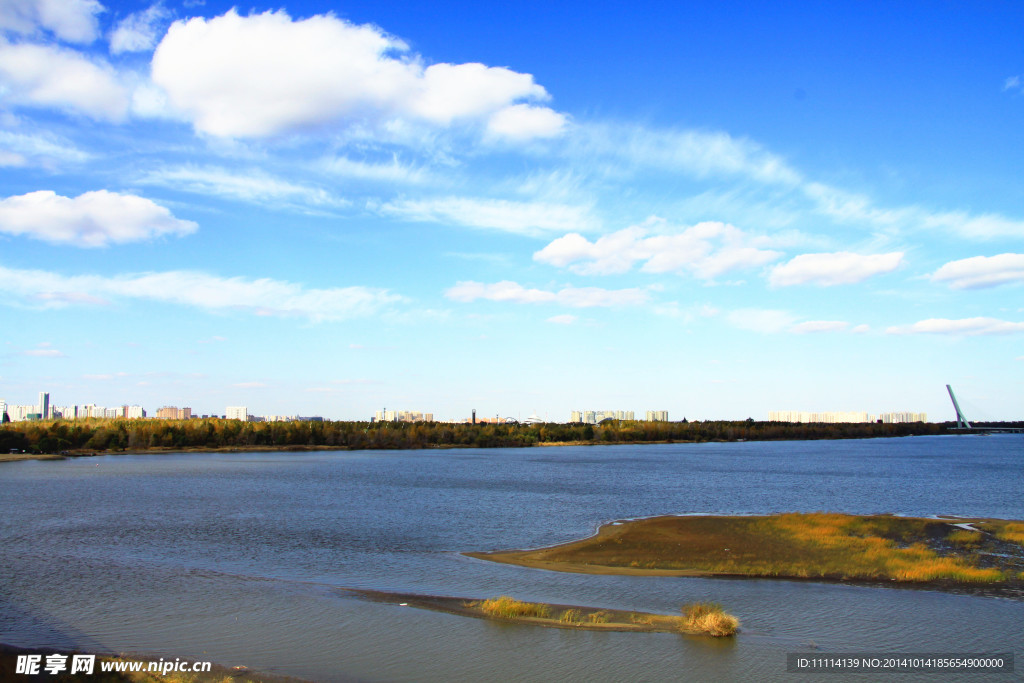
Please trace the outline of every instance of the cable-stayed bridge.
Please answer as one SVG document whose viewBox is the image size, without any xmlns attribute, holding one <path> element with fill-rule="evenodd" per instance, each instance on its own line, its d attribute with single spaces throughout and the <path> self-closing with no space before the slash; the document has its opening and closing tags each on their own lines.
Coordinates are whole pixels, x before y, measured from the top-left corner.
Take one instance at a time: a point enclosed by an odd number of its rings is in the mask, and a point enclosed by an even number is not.
<svg viewBox="0 0 1024 683">
<path fill-rule="evenodd" d="M 956 412 L 956 418 L 957 426 L 949 431 L 984 434 L 987 433 L 1024 433 L 1024 428 L 1004 427 L 982 427 L 972 426 L 963 413 L 958 403 L 955 395 L 950 385 L 947 384 L 946 387 Z"/>
</svg>

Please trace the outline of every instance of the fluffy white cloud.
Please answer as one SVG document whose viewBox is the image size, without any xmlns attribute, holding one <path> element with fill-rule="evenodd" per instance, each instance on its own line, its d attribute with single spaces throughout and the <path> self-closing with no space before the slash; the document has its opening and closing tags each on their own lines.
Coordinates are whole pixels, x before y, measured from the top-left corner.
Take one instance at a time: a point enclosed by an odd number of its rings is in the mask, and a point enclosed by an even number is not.
<svg viewBox="0 0 1024 683">
<path fill-rule="evenodd" d="M 471 281 L 464 281 L 447 290 L 444 295 L 451 299 L 462 302 L 470 302 L 480 299 L 503 302 L 522 303 L 552 303 L 580 308 L 593 307 L 613 307 L 641 305 L 647 302 L 649 296 L 645 290 L 635 288 L 612 290 L 593 287 L 568 287 L 555 291 L 526 288 L 516 282 L 506 281 L 489 284 Z"/>
<path fill-rule="evenodd" d="M 98 22 L 96 16 L 105 10 L 98 0 L 3 0 L 0 4 L 0 29 L 24 35 L 36 35 L 41 29 L 52 32 L 58 39 L 73 43 L 90 43 L 98 37 Z"/>
<path fill-rule="evenodd" d="M 593 242 L 576 233 L 566 235 L 553 241 L 532 256 L 535 261 L 569 269 L 580 274 L 619 274 L 629 271 L 636 262 L 644 262 L 641 270 L 652 273 L 687 272 L 704 279 L 711 279 L 733 270 L 761 265 L 781 257 L 780 252 L 762 248 L 763 239 L 751 237 L 734 226 L 716 222 L 704 222 L 675 233 L 649 235 L 653 226 L 664 232 L 668 228 L 658 219 L 650 219 L 642 225 L 630 227 L 601 237 Z"/>
<path fill-rule="evenodd" d="M 169 210 L 145 198 L 101 190 L 82 194 L 75 198 L 60 196 L 51 191 L 39 191 L 0 200 L 0 233 L 25 236 L 53 243 L 68 244 L 83 247 L 100 247 L 112 244 L 141 241 L 165 235 L 184 235 L 195 231 L 198 227 L 194 222 L 175 218 Z"/>
<path fill-rule="evenodd" d="M 537 235 L 547 232 L 571 230 L 588 230 L 594 227 L 595 221 L 588 208 L 577 206 L 539 202 L 521 202 L 493 199 L 479 199 L 460 197 L 446 197 L 426 200 L 401 200 L 383 205 L 379 210 L 383 214 L 414 221 L 456 224 L 471 227 L 494 229 L 524 235 Z"/>
<path fill-rule="evenodd" d="M 1004 284 L 1024 282 L 1024 254 L 1005 253 L 990 257 L 979 256 L 950 262 L 943 265 L 931 277 L 932 281 L 948 283 L 951 288 L 962 289 L 991 287 Z"/>
<path fill-rule="evenodd" d="M 140 183 L 163 186 L 195 193 L 236 199 L 265 205 L 298 204 L 319 207 L 339 207 L 349 205 L 348 201 L 334 196 L 321 188 L 299 185 L 269 175 L 261 171 L 255 170 L 248 173 L 235 173 L 219 167 L 202 167 L 182 166 L 163 168 L 152 171 L 139 179 Z"/>
<path fill-rule="evenodd" d="M 161 25 L 171 14 L 161 4 L 157 3 L 145 10 L 131 14 L 120 21 L 109 37 L 109 45 L 111 53 L 115 54 L 144 51 L 152 49 L 156 44 Z"/>
<path fill-rule="evenodd" d="M 171 105 L 188 114 L 199 132 L 228 137 L 261 137 L 343 121 L 377 124 L 398 118 L 446 127 L 458 121 L 484 121 L 520 100 L 547 100 L 549 94 L 529 75 L 476 63 L 423 65 L 402 41 L 370 25 L 356 25 L 328 14 L 293 21 L 283 10 L 241 17 L 233 10 L 219 17 L 175 22 L 157 47 L 152 63 L 152 80 L 167 92 Z M 530 120 L 506 131 L 522 137 L 529 126 L 545 134 L 551 129 L 536 124 L 540 117 L 535 112 Z"/>
<path fill-rule="evenodd" d="M 903 263 L 903 252 L 893 252 L 882 254 L 860 254 L 848 252 L 803 254 L 773 268 L 769 279 L 772 286 L 786 286 L 808 284 L 827 286 L 858 283 L 873 276 L 894 271 Z"/>
<path fill-rule="evenodd" d="M 964 319 L 947 319 L 935 318 L 920 321 L 911 325 L 888 327 L 887 334 L 943 334 L 969 336 L 1017 333 L 1024 332 L 1024 322 L 1013 322 L 987 317 L 975 317 Z"/>
<path fill-rule="evenodd" d="M 121 83 L 117 74 L 108 64 L 91 60 L 78 52 L 54 46 L 30 44 L 11 44 L 0 38 L 0 92 L 6 90 L 5 99 L 17 105 L 57 108 L 81 113 L 98 120 L 120 121 L 126 116 L 131 99 L 130 93 Z"/>
<path fill-rule="evenodd" d="M 523 104 L 516 104 L 501 109 L 491 116 L 487 124 L 487 130 L 494 137 L 518 141 L 531 139 L 556 137 L 562 134 L 567 124 L 566 116 L 549 108 Z"/>
<path fill-rule="evenodd" d="M 156 272 L 108 277 L 92 275 L 66 276 L 44 271 L 0 268 L 0 291 L 8 295 L 0 300 L 31 304 L 46 308 L 55 308 L 84 303 L 80 295 L 87 292 L 89 298 L 88 303 L 101 304 L 119 300 L 152 301 L 189 306 L 213 312 L 235 311 L 264 316 L 301 317 L 317 322 L 342 320 L 372 314 L 403 299 L 382 289 L 359 287 L 308 289 L 291 282 L 268 279 L 225 278 L 199 272 L 185 271 Z"/>
</svg>

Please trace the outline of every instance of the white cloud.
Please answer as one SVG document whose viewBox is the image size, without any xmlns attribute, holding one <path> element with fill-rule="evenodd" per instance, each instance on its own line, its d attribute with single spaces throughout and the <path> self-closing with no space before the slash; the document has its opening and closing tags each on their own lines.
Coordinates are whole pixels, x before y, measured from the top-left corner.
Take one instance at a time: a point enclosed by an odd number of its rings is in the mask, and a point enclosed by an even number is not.
<svg viewBox="0 0 1024 683">
<path fill-rule="evenodd" d="M 350 204 L 347 200 L 335 197 L 321 188 L 300 185 L 271 176 L 262 171 L 254 170 L 247 173 L 235 173 L 219 167 L 203 167 L 182 166 L 157 169 L 140 178 L 138 182 L 201 194 L 223 197 L 261 204 L 278 204 L 282 202 L 295 202 L 306 205 L 325 207 L 341 207 Z"/>
<path fill-rule="evenodd" d="M 800 334 L 826 332 L 838 332 L 845 331 L 850 325 L 844 321 L 807 321 L 793 325 L 788 330 L 793 333 Z"/>
<path fill-rule="evenodd" d="M 97 15 L 104 11 L 102 4 L 96 0 L 3 0 L 0 4 L 0 29 L 28 36 L 37 35 L 41 29 L 52 32 L 56 37 L 64 41 L 74 43 L 92 43 L 99 35 Z"/>
<path fill-rule="evenodd" d="M 578 321 L 578 317 L 570 314 L 561 314 L 563 315 L 558 315 L 547 318 L 546 321 L 554 324 L 565 325 L 572 325 Z"/>
<path fill-rule="evenodd" d="M 949 262 L 940 267 L 931 277 L 932 281 L 948 283 L 952 289 L 964 289 L 992 287 L 1004 284 L 1024 282 L 1024 254 L 1005 253 L 990 257 L 980 256 Z"/>
<path fill-rule="evenodd" d="M 472 227 L 494 229 L 524 235 L 536 235 L 546 232 L 572 230 L 588 230 L 594 228 L 595 220 L 586 207 L 540 202 L 520 202 L 496 199 L 479 199 L 460 197 L 446 197 L 437 199 L 417 200 L 401 200 L 383 205 L 380 209 L 382 213 L 407 220 L 454 224 Z"/>
<path fill-rule="evenodd" d="M 503 108 L 491 116 L 487 125 L 488 132 L 495 137 L 517 141 L 556 137 L 562 134 L 567 124 L 566 116 L 549 108 L 523 104 L 517 104 Z"/>
<path fill-rule="evenodd" d="M 0 165 L 21 166 L 35 165 L 50 167 L 58 163 L 80 163 L 89 159 L 89 155 L 78 149 L 71 143 L 47 134 L 29 134 L 0 131 Z M 9 163 L 3 164 L 3 157 L 7 158 Z"/>
<path fill-rule="evenodd" d="M 33 357 L 51 357 L 49 358 L 65 357 L 64 353 L 55 349 L 33 349 L 22 352 L 22 355 Z"/>
<path fill-rule="evenodd" d="M 226 312 L 235 311 L 262 316 L 298 317 L 317 322 L 342 320 L 372 314 L 403 299 L 385 290 L 355 286 L 342 288 L 308 289 L 294 283 L 264 278 L 252 280 L 240 277 L 226 278 L 193 271 L 154 272 L 107 277 L 94 275 L 66 276 L 44 271 L 0 268 L 0 291 L 7 294 L 0 301 L 50 308 L 58 308 L 82 301 L 71 295 L 88 291 L 92 303 L 132 300 L 167 303 L 193 307 L 212 312 Z"/>
<path fill-rule="evenodd" d="M 986 317 L 976 317 L 964 319 L 944 319 L 938 318 L 923 320 L 911 325 L 888 327 L 887 334 L 943 334 L 967 336 L 1006 334 L 1024 332 L 1024 322 L 1012 322 Z"/>
<path fill-rule="evenodd" d="M 528 289 L 515 282 L 505 281 L 489 284 L 471 281 L 464 281 L 447 290 L 444 295 L 451 299 L 462 302 L 470 302 L 480 299 L 503 302 L 522 303 L 554 303 L 577 308 L 634 306 L 646 303 L 648 299 L 648 293 L 644 290 L 636 288 L 613 290 L 591 287 L 566 287 L 556 291 Z"/>
<path fill-rule="evenodd" d="M 120 21 L 109 37 L 109 45 L 111 53 L 116 54 L 127 52 L 137 52 L 150 50 L 156 45 L 159 32 L 162 24 L 171 14 L 158 2 L 145 10 L 131 14 Z"/>
<path fill-rule="evenodd" d="M 83 114 L 98 120 L 121 121 L 126 116 L 131 99 L 128 90 L 120 83 L 118 75 L 109 64 L 92 60 L 78 52 L 60 47 L 30 44 L 11 44 L 0 38 L 0 92 L 6 91 L 3 98 L 15 104 L 26 106 L 53 107 Z"/>
<path fill-rule="evenodd" d="M 663 221 L 653 218 L 640 225 L 631 227 L 603 236 L 592 242 L 577 233 L 568 234 L 553 241 L 532 256 L 535 261 L 569 269 L 580 274 L 619 274 L 629 271 L 636 262 L 644 262 L 641 270 L 652 273 L 675 272 L 688 272 L 702 279 L 711 279 L 730 271 L 762 265 L 781 256 L 781 252 L 760 248 L 765 240 L 752 237 L 731 225 L 714 222 L 705 222 L 672 233 Z M 648 236 L 653 227 L 664 233 Z"/>
<path fill-rule="evenodd" d="M 344 177 L 378 182 L 416 184 L 423 182 L 427 179 L 427 173 L 420 168 L 404 165 L 396 158 L 387 163 L 376 163 L 350 159 L 345 157 L 336 157 L 322 160 L 317 166 L 330 174 Z"/>
<path fill-rule="evenodd" d="M 1011 219 L 997 214 L 972 215 L 961 211 L 934 211 L 915 205 L 896 208 L 879 208 L 868 197 L 818 183 L 805 183 L 802 187 L 803 193 L 814 202 L 821 213 L 843 222 L 864 222 L 886 230 L 916 229 L 921 230 L 940 229 L 968 239 L 986 240 L 1004 237 L 1024 237 L 1024 221 Z"/>
<path fill-rule="evenodd" d="M 25 236 L 50 242 L 85 247 L 100 247 L 112 244 L 141 241 L 165 235 L 186 235 L 198 229 L 194 222 L 175 218 L 169 210 L 145 198 L 101 190 L 85 193 L 75 198 L 60 196 L 51 191 L 39 191 L 0 200 L 0 233 Z"/>
<path fill-rule="evenodd" d="M 1003 89 L 1003 91 L 1021 89 L 1022 83 L 1021 76 L 1015 75 L 1016 76 L 1011 76 L 1005 79 Z"/>
<path fill-rule="evenodd" d="M 628 166 L 684 171 L 701 177 L 715 175 L 733 175 L 747 177 L 762 183 L 794 186 L 802 182 L 802 175 L 787 164 L 784 159 L 765 150 L 761 145 L 746 139 L 733 137 L 727 133 L 694 130 L 650 129 L 639 126 L 588 124 L 575 126 L 571 137 L 574 152 L 580 155 L 610 158 Z"/>
<path fill-rule="evenodd" d="M 403 120 L 442 127 L 464 122 L 483 124 L 493 115 L 522 100 L 538 101 L 550 98 L 543 87 L 535 83 L 531 75 L 476 63 L 423 65 L 404 42 L 371 25 L 356 25 L 328 14 L 294 21 L 283 11 L 241 16 L 232 10 L 217 18 L 174 22 L 157 48 L 152 61 L 152 80 L 167 92 L 171 105 L 190 116 L 197 131 L 223 137 L 263 137 L 337 123 L 381 125 Z M 537 124 L 542 115 L 534 113 L 507 131 L 522 138 L 531 127 L 538 134 L 550 134 L 550 127 Z"/>
<path fill-rule="evenodd" d="M 252 381 L 248 382 L 235 383 L 231 385 L 239 388 L 261 388 L 269 386 L 266 383 L 257 381 Z"/>
<path fill-rule="evenodd" d="M 803 254 L 795 257 L 788 262 L 774 267 L 769 278 L 771 285 L 775 287 L 808 284 L 827 286 L 858 283 L 873 276 L 894 271 L 903 263 L 903 252 L 893 252 L 882 254 L 860 254 L 848 252 L 835 252 L 833 253 Z"/>
<path fill-rule="evenodd" d="M 763 333 L 779 333 L 789 328 L 796 322 L 796 317 L 786 311 L 758 309 L 738 309 L 727 313 L 726 320 L 732 325 L 740 329 Z"/>
</svg>

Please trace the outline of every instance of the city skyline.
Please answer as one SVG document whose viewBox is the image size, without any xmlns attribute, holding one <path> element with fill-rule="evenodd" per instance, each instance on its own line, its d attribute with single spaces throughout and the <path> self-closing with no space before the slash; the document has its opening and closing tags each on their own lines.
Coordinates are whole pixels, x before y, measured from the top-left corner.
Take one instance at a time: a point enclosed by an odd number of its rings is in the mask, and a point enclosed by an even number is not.
<svg viewBox="0 0 1024 683">
<path fill-rule="evenodd" d="M 955 418 L 943 387 L 951 383 L 975 420 L 1020 419 L 1024 414 L 1024 220 L 1019 175 L 1024 138 L 1024 66 L 1019 29 L 1024 7 L 851 3 L 817 9 L 764 3 L 535 7 L 296 2 L 238 8 L 219 0 L 151 3 L 53 1 L 53 14 L 30 2 L 0 8 L 0 397 L 34 396 L 43 385 L 64 404 L 190 406 L 195 414 L 223 414 L 225 406 L 261 406 L 260 413 L 363 420 L 384 406 L 426 406 L 438 417 L 513 413 L 566 416 L 583 405 L 656 408 L 677 419 L 759 419 L 788 406 L 811 410 L 914 410 L 939 421 Z"/>
</svg>

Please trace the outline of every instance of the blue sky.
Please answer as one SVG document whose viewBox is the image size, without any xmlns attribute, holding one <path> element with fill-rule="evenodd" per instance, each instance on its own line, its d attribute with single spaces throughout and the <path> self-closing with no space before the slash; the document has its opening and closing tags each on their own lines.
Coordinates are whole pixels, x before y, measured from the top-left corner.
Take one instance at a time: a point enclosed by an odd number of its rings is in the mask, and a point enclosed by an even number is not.
<svg viewBox="0 0 1024 683">
<path fill-rule="evenodd" d="M 1015 3 L 850 3 L 819 8 L 773 3 L 558 3 L 527 7 L 501 4 L 303 3 L 239 6 L 216 2 L 101 3 L 97 0 L 0 0 L 0 398 L 26 404 L 47 389 L 54 404 L 189 406 L 197 413 L 223 413 L 226 405 L 247 405 L 254 414 L 318 414 L 337 419 L 365 419 L 378 409 L 420 410 L 444 419 L 495 414 L 565 420 L 576 409 L 668 410 L 672 419 L 766 418 L 769 410 L 927 411 L 932 420 L 953 419 L 943 385 L 951 382 L 971 417 L 1019 420 L 1024 414 L 1024 190 L 1020 178 L 1024 132 L 1024 10 Z"/>
</svg>

